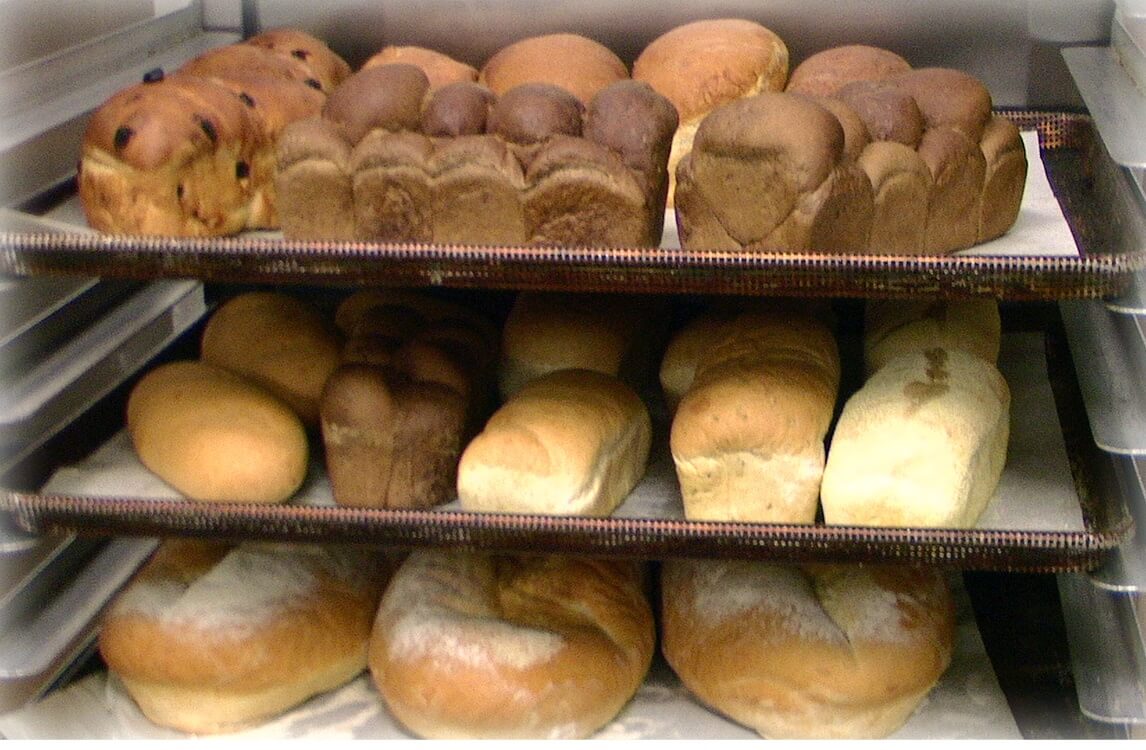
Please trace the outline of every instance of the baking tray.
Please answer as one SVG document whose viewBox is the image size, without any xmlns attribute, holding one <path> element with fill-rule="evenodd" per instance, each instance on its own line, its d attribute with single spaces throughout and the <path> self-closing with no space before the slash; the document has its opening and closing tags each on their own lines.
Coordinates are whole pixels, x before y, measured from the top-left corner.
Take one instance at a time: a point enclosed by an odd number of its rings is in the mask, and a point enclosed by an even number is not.
<svg viewBox="0 0 1146 750">
<path fill-rule="evenodd" d="M 982 296 L 1021 300 L 1120 295 L 1128 286 L 1133 273 L 1146 265 L 1142 231 L 1127 225 L 1125 177 L 1102 147 L 1090 118 L 1082 113 L 1011 110 L 1000 112 L 1037 134 L 1050 185 L 1063 210 L 1079 252 L 1066 255 L 1015 255 L 883 256 L 821 252 L 791 253 L 748 253 L 664 248 L 612 248 L 573 246 L 483 246 L 400 243 L 288 241 L 272 233 L 247 233 L 234 237 L 199 239 L 76 234 L 54 235 L 17 231 L 0 231 L 0 273 L 19 275 L 62 274 L 136 278 L 193 277 L 208 281 L 345 285 L 395 285 L 467 288 L 565 289 L 678 293 L 777 294 L 838 297 L 939 296 L 953 297 Z"/>
<path fill-rule="evenodd" d="M 93 458 L 97 469 L 111 469 L 102 488 L 93 493 L 90 483 L 48 486 L 49 490 L 0 492 L 0 510 L 10 510 L 18 524 L 32 532 L 63 528 L 86 534 L 270 539 L 284 541 L 346 541 L 407 547 L 460 545 L 492 551 L 546 550 L 550 552 L 660 559 L 672 557 L 748 558 L 778 561 L 904 562 L 949 565 L 967 569 L 1040 572 L 1094 569 L 1131 533 L 1134 524 L 1113 485 L 1108 457 L 1094 447 L 1056 305 L 1043 303 L 1018 306 L 1006 316 L 1009 340 L 1025 341 L 1024 356 L 1039 360 L 1045 389 L 1024 397 L 1027 411 L 1012 418 L 1013 429 L 1044 413 L 1063 442 L 1023 437 L 1026 466 L 1020 477 L 1036 477 L 1033 493 L 1022 483 L 1016 504 L 1064 488 L 1077 525 L 984 524 L 972 529 L 931 529 L 686 521 L 681 513 L 647 512 L 637 497 L 652 497 L 653 502 L 679 503 L 679 491 L 663 473 L 658 485 L 653 466 L 672 459 L 655 449 L 648 475 L 612 517 L 598 518 L 470 512 L 448 505 L 426 510 L 352 509 L 310 500 L 275 506 L 189 502 L 174 495 L 160 496 L 163 486 L 146 469 L 133 475 L 121 473 L 115 459 Z M 134 459 L 126 435 L 122 431 L 100 449 L 115 448 Z M 322 486 L 326 475 L 318 465 L 303 488 Z M 1017 431 L 1012 438 L 1012 456 L 1021 437 Z M 854 337 L 842 333 L 842 351 Z M 1017 405 L 1020 392 L 1009 374 Z M 1060 470 L 1062 479 L 1043 479 Z M 1050 458 L 1061 448 L 1061 461 Z M 841 319 L 856 322 L 854 314 Z"/>
</svg>

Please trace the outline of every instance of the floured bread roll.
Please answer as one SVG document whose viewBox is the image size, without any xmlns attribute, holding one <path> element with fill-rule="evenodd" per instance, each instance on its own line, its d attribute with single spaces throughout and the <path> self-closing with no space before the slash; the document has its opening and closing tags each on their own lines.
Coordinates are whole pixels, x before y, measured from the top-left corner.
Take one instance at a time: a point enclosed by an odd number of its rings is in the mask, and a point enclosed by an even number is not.
<svg viewBox="0 0 1146 750">
<path fill-rule="evenodd" d="M 529 381 L 492 415 L 482 431 L 465 447 L 458 467 L 457 488 L 460 504 L 466 510 L 593 516 L 606 516 L 614 511 L 645 474 L 651 445 L 651 416 L 638 395 L 614 376 L 586 369 L 558 370 Z"/>
<path fill-rule="evenodd" d="M 369 665 L 373 679 L 389 709 L 402 725 L 419 737 L 443 739 L 585 738 L 615 717 L 637 690 L 649 669 L 656 641 L 652 612 L 643 590 L 639 563 L 549 556 L 496 556 L 458 550 L 416 550 L 396 573 L 379 607 L 370 644 Z"/>
<path fill-rule="evenodd" d="M 770 739 L 872 739 L 886 737 L 898 729 L 924 700 L 951 662 L 954 642 L 954 610 L 950 591 L 940 572 L 932 569 L 871 565 L 820 565 L 801 567 L 750 561 L 669 560 L 662 565 L 662 653 L 683 683 L 703 704 Z"/>
<path fill-rule="evenodd" d="M 821 490 L 821 500 L 826 524 L 972 528 L 993 495 L 1005 464 L 1009 434 L 1010 393 L 1006 382 L 994 365 L 963 349 L 936 347 L 901 355 L 882 365 L 846 403 L 832 435 Z"/>
<path fill-rule="evenodd" d="M 721 337 L 700 355 L 692 383 L 681 400 L 671 423 L 670 447 L 683 499 L 686 519 L 798 523 L 814 522 L 825 453 L 824 441 L 834 413 L 840 378 L 840 364 L 836 341 L 830 329 L 814 315 L 757 311 L 741 314 L 721 329 Z"/>
<path fill-rule="evenodd" d="M 782 91 L 787 81 L 789 57 L 787 47 L 780 37 L 762 25 L 746 19 L 725 18 L 694 21 L 671 29 L 649 43 L 633 62 L 632 76 L 634 80 L 646 82 L 671 101 L 678 111 L 680 122 L 674 135 L 668 165 L 670 181 L 667 205 L 672 208 L 676 166 L 684 154 L 689 153 L 699 122 L 716 106 L 765 91 Z"/>
<path fill-rule="evenodd" d="M 936 347 L 963 349 L 993 364 L 997 362 L 1001 341 L 1001 321 L 998 304 L 994 299 L 944 300 L 888 300 L 867 300 L 864 311 L 864 333 L 863 342 L 865 374 L 869 376 L 887 362 L 901 354 Z"/>
<path fill-rule="evenodd" d="M 364 548 L 248 542 L 234 547 L 201 540 L 167 540 L 114 600 L 103 620 L 99 640 L 100 654 L 148 719 L 161 726 L 197 734 L 227 733 L 270 719 L 314 696 L 342 685 L 366 669 L 367 644 L 379 600 L 391 567 L 381 553 Z"/>
</svg>

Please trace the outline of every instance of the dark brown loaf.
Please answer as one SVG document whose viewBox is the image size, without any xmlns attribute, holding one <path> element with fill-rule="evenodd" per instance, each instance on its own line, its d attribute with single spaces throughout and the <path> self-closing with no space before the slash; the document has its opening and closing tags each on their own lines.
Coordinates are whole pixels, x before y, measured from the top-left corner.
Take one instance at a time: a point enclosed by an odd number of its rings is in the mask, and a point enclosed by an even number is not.
<svg viewBox="0 0 1146 750">
<path fill-rule="evenodd" d="M 883 738 L 897 730 L 919 706 L 951 663 L 955 637 L 954 607 L 948 585 L 939 571 L 904 566 L 844 565 L 785 566 L 752 561 L 669 560 L 662 567 L 662 652 L 683 683 L 702 703 L 766 737 L 776 739 L 806 739 Z"/>
<path fill-rule="evenodd" d="M 233 547 L 203 540 L 167 540 L 116 598 L 103 619 L 99 640 L 100 655 L 144 713 L 155 724 L 195 734 L 232 732 L 273 718 L 313 696 L 341 686 L 366 669 L 367 644 L 376 610 L 391 564 L 376 551 L 328 546 L 247 543 Z"/>
<path fill-rule="evenodd" d="M 432 93 L 426 102 L 422 112 L 421 129 L 427 136 L 445 138 L 469 135 L 477 135 L 486 133 L 489 114 L 497 99 L 489 89 L 473 82 L 458 82 L 443 86 Z"/>
<path fill-rule="evenodd" d="M 644 593 L 641 566 L 635 562 L 540 556 L 494 556 L 460 550 L 417 550 L 397 572 L 380 605 L 370 644 L 369 664 L 373 680 L 392 715 L 418 737 L 446 739 L 587 738 L 615 717 L 635 693 L 649 669 L 655 646 L 655 629 L 651 608 Z"/>
</svg>

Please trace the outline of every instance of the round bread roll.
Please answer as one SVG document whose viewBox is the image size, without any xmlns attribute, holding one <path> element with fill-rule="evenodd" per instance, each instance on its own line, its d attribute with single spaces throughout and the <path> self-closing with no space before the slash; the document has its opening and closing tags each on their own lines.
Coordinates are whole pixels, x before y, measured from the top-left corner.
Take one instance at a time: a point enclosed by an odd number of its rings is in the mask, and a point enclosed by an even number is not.
<svg viewBox="0 0 1146 750">
<path fill-rule="evenodd" d="M 201 501 L 268 503 L 284 502 L 298 490 L 307 474 L 308 446 L 306 431 L 296 413 L 282 401 L 245 378 L 205 362 L 185 361 L 164 364 L 146 373 L 133 388 L 127 403 L 127 429 L 138 457 L 147 468 L 188 498 Z"/>
<path fill-rule="evenodd" d="M 638 562 L 550 556 L 496 556 L 458 550 L 418 550 L 410 555 L 396 573 L 379 606 L 368 657 L 372 677 L 392 714 L 411 732 L 424 738 L 581 738 L 589 736 L 615 717 L 637 690 L 649 669 L 655 645 L 655 629 L 651 609 L 644 591 Z"/>
<path fill-rule="evenodd" d="M 749 561 L 669 560 L 662 569 L 662 649 L 666 659 L 688 689 L 705 705 L 768 738 L 787 739 L 881 738 L 899 729 L 951 664 L 954 638 L 954 607 L 945 579 L 936 570 L 893 566 L 827 565 L 800 567 Z"/>
<path fill-rule="evenodd" d="M 430 88 L 434 89 L 454 82 L 476 82 L 479 73 L 476 68 L 438 51 L 418 46 L 409 46 L 391 45 L 385 47 L 365 61 L 361 69 L 365 70 L 372 67 L 393 63 L 407 63 L 421 68 L 429 80 Z"/>
<path fill-rule="evenodd" d="M 614 53 L 602 44 L 583 36 L 569 33 L 559 33 L 531 37 L 517 41 L 500 49 L 480 68 L 478 81 L 500 96 L 516 86 L 526 83 L 547 83 L 559 86 L 577 97 L 583 104 L 587 104 L 599 90 L 612 83 L 629 78 L 629 72 L 624 62 Z"/>
<path fill-rule="evenodd" d="M 811 55 L 793 69 L 785 90 L 790 92 L 829 97 L 834 95 L 844 86 L 857 81 L 877 81 L 910 71 L 912 67 L 907 60 L 892 51 L 877 47 L 859 44 L 851 44 L 826 49 Z"/>
<path fill-rule="evenodd" d="M 236 547 L 200 540 L 167 540 L 113 602 L 103 622 L 98 644 L 102 657 L 147 718 L 156 724 L 190 733 L 203 734 L 233 731 L 271 718 L 320 693 L 339 687 L 365 670 L 367 644 L 374 615 L 390 568 L 381 554 L 366 549 L 282 544 L 246 543 Z"/>
<path fill-rule="evenodd" d="M 248 377 L 290 405 L 309 427 L 317 424 L 322 390 L 330 374 L 340 362 L 341 343 L 332 323 L 326 320 L 316 307 L 302 299 L 276 291 L 255 291 L 240 294 L 227 301 L 213 313 L 202 334 L 200 350 L 204 361 Z"/>
<path fill-rule="evenodd" d="M 765 91 L 782 91 L 788 79 L 789 51 L 781 38 L 763 25 L 745 19 L 723 18 L 696 21 L 676 27 L 658 37 L 644 48 L 633 64 L 632 78 L 647 83 L 673 103 L 679 113 L 679 123 L 674 136 L 668 163 L 669 181 L 668 206 L 673 206 L 676 164 L 690 150 L 699 122 L 718 105 Z"/>
</svg>

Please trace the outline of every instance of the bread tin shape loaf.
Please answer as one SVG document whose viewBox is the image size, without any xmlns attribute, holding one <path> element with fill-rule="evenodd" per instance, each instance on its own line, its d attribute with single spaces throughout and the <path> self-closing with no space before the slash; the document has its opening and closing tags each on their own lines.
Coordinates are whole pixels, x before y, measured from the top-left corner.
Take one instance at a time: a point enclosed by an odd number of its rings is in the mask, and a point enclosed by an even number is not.
<svg viewBox="0 0 1146 750">
<path fill-rule="evenodd" d="M 410 731 L 420 737 L 442 739 L 572 739 L 588 737 L 615 717 L 639 688 L 651 664 L 656 637 L 652 611 L 644 591 L 641 564 L 635 561 L 530 555 L 490 555 L 472 551 L 423 549 L 413 552 L 397 572 L 380 605 L 370 645 L 370 672 L 390 712 Z"/>
<path fill-rule="evenodd" d="M 309 451 L 306 429 L 296 413 L 283 401 L 245 377 L 205 362 L 189 360 L 168 363 L 151 369 L 133 386 L 126 408 L 127 430 L 135 451 L 143 465 L 189 499 L 214 502 L 280 503 L 289 499 L 301 486 L 307 474 Z"/>
<path fill-rule="evenodd" d="M 209 540 L 168 539 L 114 600 L 103 619 L 98 645 L 102 657 L 147 718 L 158 725 L 194 734 L 230 733 L 266 722 L 311 698 L 345 684 L 366 669 L 367 645 L 378 603 L 393 563 L 376 549 L 336 546 L 248 542 L 233 546 Z"/>
<path fill-rule="evenodd" d="M 833 432 L 821 489 L 824 519 L 827 524 L 939 528 L 972 528 L 993 496 L 1006 461 L 1010 427 L 1010 394 L 1008 384 L 993 364 L 962 349 L 935 347 L 920 351 L 910 351 L 885 363 L 847 400 Z"/>
<path fill-rule="evenodd" d="M 728 319 L 715 321 L 713 344 L 697 353 L 695 373 L 676 408 L 670 431 L 670 449 L 681 490 L 685 516 L 691 520 L 751 521 L 781 523 L 811 523 L 815 520 L 825 457 L 825 439 L 834 414 L 840 379 L 839 353 L 832 330 L 814 314 L 785 311 L 747 311 Z"/>
<path fill-rule="evenodd" d="M 675 560 L 665 561 L 661 576 L 662 652 L 682 682 L 701 703 L 770 739 L 879 739 L 895 733 L 924 700 L 951 663 L 955 637 L 955 615 L 950 591 L 942 573 L 936 569 L 889 565 L 820 564 L 801 567 L 744 560 Z"/>
<path fill-rule="evenodd" d="M 467 80 L 432 88 L 426 74 L 415 65 L 392 63 L 361 70 L 331 95 L 322 115 L 288 128 L 279 144 L 277 185 L 281 197 L 284 235 L 291 238 L 485 244 L 555 243 L 624 246 L 658 246 L 663 229 L 668 153 L 678 117 L 673 106 L 649 86 L 625 79 L 607 85 L 585 102 L 553 83 L 523 83 L 499 94 Z"/>
<path fill-rule="evenodd" d="M 590 516 L 606 516 L 612 513 L 645 474 L 651 445 L 651 416 L 638 395 L 616 377 L 592 370 L 568 369 L 555 371 L 529 381 L 493 414 L 482 430 L 466 447 L 459 462 L 457 484 L 458 498 L 463 510 Z"/>
<path fill-rule="evenodd" d="M 1009 119 L 993 113 L 990 93 L 978 79 L 961 71 L 943 68 L 912 68 L 896 54 L 859 44 L 819 52 L 796 67 L 784 93 L 740 99 L 717 108 L 700 123 L 690 156 L 677 165 L 676 216 L 682 247 L 700 249 L 854 253 L 885 255 L 944 255 L 1005 235 L 1018 218 L 1027 172 L 1026 154 L 1020 131 Z"/>
<path fill-rule="evenodd" d="M 118 234 L 216 236 L 248 230 L 278 228 L 278 205 L 274 186 L 275 146 L 285 124 L 318 114 L 328 94 L 350 73 L 349 65 L 317 38 L 295 29 L 275 29 L 242 42 L 207 51 L 166 76 L 161 71 L 112 95 L 91 116 L 84 132 L 79 162 L 78 193 L 89 225 L 99 231 Z"/>
</svg>

